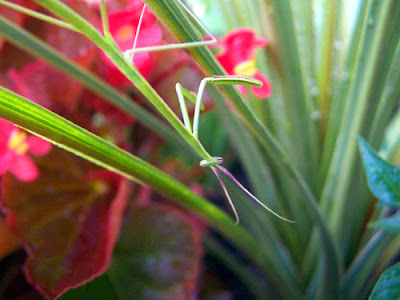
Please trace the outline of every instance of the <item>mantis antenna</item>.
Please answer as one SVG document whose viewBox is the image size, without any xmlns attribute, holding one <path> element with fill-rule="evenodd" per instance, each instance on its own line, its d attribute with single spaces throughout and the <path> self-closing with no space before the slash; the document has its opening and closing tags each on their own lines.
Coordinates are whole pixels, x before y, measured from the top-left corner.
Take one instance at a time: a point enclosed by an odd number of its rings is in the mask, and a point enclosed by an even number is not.
<svg viewBox="0 0 400 300">
<path fill-rule="evenodd" d="M 201 100 L 202 102 L 203 93 L 207 83 L 236 85 L 237 84 L 251 86 L 263 86 L 261 81 L 243 75 L 235 76 L 230 75 L 218 76 L 214 76 L 204 78 L 199 85 L 197 96 L 184 88 L 178 82 L 176 85 L 176 90 L 182 114 L 184 124 L 187 130 L 198 140 L 198 128 L 200 111 L 202 107 Z M 217 41 L 213 35 L 189 9 L 181 0 L 176 0 L 193 19 L 201 26 L 204 31 L 211 39 L 206 41 L 197 41 L 166 45 L 136 48 L 143 17 L 147 6 L 144 4 L 139 20 L 133 45 L 133 48 L 124 52 L 124 57 L 130 62 L 132 62 L 134 54 L 140 52 L 162 51 L 166 50 L 187 48 L 207 45 L 216 43 Z M 251 198 L 268 211 L 277 217 L 287 222 L 294 223 L 294 221 L 284 218 L 263 203 L 248 190 L 225 168 L 219 165 L 224 161 L 221 157 L 211 157 L 200 162 L 200 167 L 210 167 L 218 180 L 232 208 L 238 226 L 239 222 L 239 217 L 232 200 L 223 181 L 219 172 L 220 171 L 228 177 Z M 185 102 L 185 97 L 195 103 L 195 108 L 193 120 L 193 131 L 192 129 L 188 112 Z"/>
</svg>

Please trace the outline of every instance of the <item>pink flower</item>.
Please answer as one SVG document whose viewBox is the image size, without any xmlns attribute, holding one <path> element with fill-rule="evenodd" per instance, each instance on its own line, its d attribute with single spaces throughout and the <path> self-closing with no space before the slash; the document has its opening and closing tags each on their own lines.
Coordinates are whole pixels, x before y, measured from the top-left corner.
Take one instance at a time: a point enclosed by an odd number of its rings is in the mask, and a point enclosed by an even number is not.
<svg viewBox="0 0 400 300">
<path fill-rule="evenodd" d="M 116 43 L 122 52 L 132 49 L 136 35 L 137 27 L 140 17 L 143 5 L 142 3 L 140 10 L 136 5 L 131 4 L 127 9 L 120 10 L 112 12 L 108 15 L 108 19 L 110 31 Z M 156 19 L 149 9 L 146 9 L 142 22 L 136 47 L 138 48 L 158 44 L 162 38 L 162 32 L 160 27 L 155 24 Z M 108 57 L 104 54 L 104 60 L 108 67 L 106 73 L 106 77 L 110 83 L 116 86 L 122 86 L 130 83 L 130 81 L 125 77 Z M 143 76 L 149 75 L 152 69 L 152 56 L 147 52 L 142 52 L 134 55 L 134 59 L 133 62 Z"/>
<path fill-rule="evenodd" d="M 270 83 L 266 77 L 262 73 L 258 71 L 255 64 L 256 54 L 256 48 L 264 47 L 267 45 L 267 41 L 262 38 L 257 38 L 255 33 L 252 29 L 246 28 L 240 28 L 229 32 L 221 42 L 222 46 L 222 51 L 216 55 L 217 59 L 225 69 L 228 74 L 233 75 L 245 75 L 259 80 L 264 83 L 262 87 L 250 87 L 250 90 L 259 98 L 266 98 L 270 96 L 272 92 L 272 88 Z M 239 89 L 244 96 L 247 97 L 246 89 L 245 86 L 238 86 Z"/>
<path fill-rule="evenodd" d="M 10 122 L 0 119 L 0 175 L 4 174 L 7 170 L 14 174 L 20 181 L 34 181 L 39 175 L 39 171 L 33 161 L 28 155 L 28 151 L 36 155 L 45 155 L 50 151 L 51 147 L 50 143 L 36 136 L 27 136 L 26 132 L 21 130 Z"/>
</svg>

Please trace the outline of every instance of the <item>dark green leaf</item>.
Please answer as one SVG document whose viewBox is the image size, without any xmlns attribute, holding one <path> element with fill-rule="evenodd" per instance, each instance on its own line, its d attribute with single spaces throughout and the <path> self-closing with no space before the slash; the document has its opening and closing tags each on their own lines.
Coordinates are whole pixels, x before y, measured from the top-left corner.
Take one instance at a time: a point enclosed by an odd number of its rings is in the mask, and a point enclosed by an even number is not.
<svg viewBox="0 0 400 300">
<path fill-rule="evenodd" d="M 118 298 L 107 274 L 107 273 L 102 275 L 89 282 L 84 285 L 74 289 L 68 291 L 59 298 L 59 300 L 97 300 L 102 299 L 113 300 L 117 300 Z"/>
<path fill-rule="evenodd" d="M 366 173 L 369 187 L 373 194 L 380 200 L 387 205 L 400 207 L 400 169 L 386 162 L 379 157 L 363 138 L 359 137 L 359 143 L 362 159 Z"/>
<path fill-rule="evenodd" d="M 372 293 L 369 299 L 372 300 L 396 300 L 400 298 L 400 263 L 398 263 L 392 267 L 387 269 L 382 275 L 376 284 Z"/>
</svg>

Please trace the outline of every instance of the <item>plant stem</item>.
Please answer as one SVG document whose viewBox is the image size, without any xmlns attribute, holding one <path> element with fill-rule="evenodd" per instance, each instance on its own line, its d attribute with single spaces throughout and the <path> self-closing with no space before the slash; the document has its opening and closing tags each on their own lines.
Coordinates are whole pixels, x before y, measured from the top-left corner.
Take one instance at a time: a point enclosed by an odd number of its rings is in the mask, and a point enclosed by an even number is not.
<svg viewBox="0 0 400 300">
<path fill-rule="evenodd" d="M 287 150 L 288 155 L 294 163 L 299 171 L 303 176 L 312 191 L 316 191 L 316 185 L 317 183 L 315 175 L 318 169 L 318 164 L 320 153 L 320 139 L 316 121 L 312 117 L 312 111 L 314 107 L 310 89 L 307 82 L 310 78 L 306 78 L 307 72 L 307 60 L 302 57 L 300 51 L 302 48 L 300 46 L 302 36 L 297 34 L 294 16 L 293 2 L 299 1 L 279 0 L 265 0 L 267 4 L 268 9 L 275 40 L 275 47 L 279 50 L 274 61 L 275 69 L 279 72 L 282 96 L 290 125 L 289 130 L 287 133 L 290 137 L 290 146 Z M 307 31 L 303 33 L 307 36 Z"/>
<path fill-rule="evenodd" d="M 323 13 L 322 34 L 321 39 L 317 48 L 320 49 L 320 56 L 318 62 L 315 64 L 319 67 L 316 71 L 316 76 L 319 92 L 319 102 L 322 116 L 321 121 L 322 137 L 326 131 L 329 108 L 330 108 L 331 93 L 330 86 L 331 88 L 331 83 L 333 64 L 333 57 L 335 41 L 337 26 L 338 13 L 340 10 L 340 1 L 336 0 L 324 0 Z"/>
<path fill-rule="evenodd" d="M 0 0 L 0 4 L 20 12 L 22 13 L 33 17 L 44 21 L 55 25 L 61 27 L 74 31 L 79 32 L 79 30 L 72 25 L 68 23 L 49 16 L 35 11 L 27 8 L 4 0 Z"/>
</svg>

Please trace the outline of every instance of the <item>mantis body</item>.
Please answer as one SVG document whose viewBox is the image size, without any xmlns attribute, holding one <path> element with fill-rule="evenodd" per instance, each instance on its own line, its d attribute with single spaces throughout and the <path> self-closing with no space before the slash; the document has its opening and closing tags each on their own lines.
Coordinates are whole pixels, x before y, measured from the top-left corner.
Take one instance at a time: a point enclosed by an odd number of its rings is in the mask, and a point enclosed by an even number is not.
<svg viewBox="0 0 400 300">
<path fill-rule="evenodd" d="M 223 76 L 217 76 L 207 77 L 201 80 L 198 91 L 197 96 L 184 88 L 178 83 L 175 85 L 184 124 L 187 130 L 198 140 L 198 128 L 200 112 L 202 105 L 201 103 L 204 91 L 207 83 L 217 84 L 222 84 L 255 86 L 259 87 L 262 86 L 262 82 L 246 76 L 238 75 L 227 75 Z M 146 7 L 144 4 L 139 21 L 134 42 L 132 49 L 125 51 L 124 56 L 130 64 L 132 63 L 134 54 L 140 52 L 163 51 L 173 49 L 178 49 L 208 45 L 217 43 L 216 39 L 201 22 L 188 8 L 181 0 L 177 0 L 187 13 L 201 26 L 204 31 L 211 39 L 206 41 L 199 41 L 175 44 L 137 48 L 136 47 L 142 21 Z M 249 191 L 225 168 L 221 165 L 223 161 L 223 157 L 213 157 L 210 159 L 200 161 L 200 166 L 205 167 L 210 167 L 219 181 L 224 192 L 232 208 L 236 219 L 236 224 L 239 224 L 239 217 L 231 198 L 221 177 L 220 172 L 226 175 L 250 197 L 267 210 L 277 217 L 285 221 L 293 223 L 294 222 L 279 215 L 263 203 Z M 185 102 L 185 97 L 195 103 L 195 107 L 193 121 L 193 129 Z"/>
</svg>

